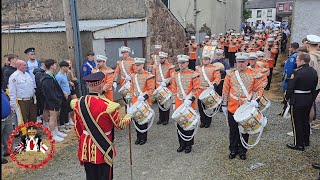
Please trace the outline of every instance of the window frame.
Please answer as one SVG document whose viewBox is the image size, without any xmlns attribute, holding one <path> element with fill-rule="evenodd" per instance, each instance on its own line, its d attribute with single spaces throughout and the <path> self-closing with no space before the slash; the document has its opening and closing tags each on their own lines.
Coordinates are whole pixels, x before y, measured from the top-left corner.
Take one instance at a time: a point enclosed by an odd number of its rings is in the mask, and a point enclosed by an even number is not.
<svg viewBox="0 0 320 180">
<path fill-rule="evenodd" d="M 261 18 L 262 16 L 262 10 L 257 10 L 257 13 L 256 18 Z M 259 17 L 259 13 L 260 11 L 260 15 Z"/>
<path fill-rule="evenodd" d="M 278 10 L 280 11 L 284 11 L 284 4 L 279 4 Z M 283 9 L 280 9 L 281 8 Z"/>
<path fill-rule="evenodd" d="M 272 12 L 273 14 L 272 9 L 268 9 L 267 12 L 267 17 L 272 17 Z M 269 13 L 270 13 L 270 14 L 269 15 Z"/>
</svg>

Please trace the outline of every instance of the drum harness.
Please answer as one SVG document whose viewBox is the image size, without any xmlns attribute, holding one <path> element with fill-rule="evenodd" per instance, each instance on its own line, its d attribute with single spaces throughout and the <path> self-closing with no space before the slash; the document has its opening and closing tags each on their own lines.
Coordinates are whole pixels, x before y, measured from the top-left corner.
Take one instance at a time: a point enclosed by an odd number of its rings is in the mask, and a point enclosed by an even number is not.
<svg viewBox="0 0 320 180">
<path fill-rule="evenodd" d="M 133 123 L 137 131 L 141 132 L 139 133 L 144 133 L 148 131 L 151 127 L 153 123 L 155 115 L 155 113 L 152 108 L 151 109 L 148 103 L 145 104 L 147 105 L 149 110 L 152 114 L 151 120 L 149 124 L 148 125 L 147 129 L 143 130 L 139 129 L 136 125 L 137 124 Z M 136 73 L 135 76 L 135 82 L 137 89 L 137 90 L 139 93 L 139 95 L 143 94 L 140 87 L 138 83 L 138 78 Z"/>
<path fill-rule="evenodd" d="M 245 142 L 245 140 L 244 140 L 241 132 L 239 133 L 240 135 L 240 139 L 242 144 L 246 149 L 250 149 L 254 147 L 256 145 L 257 145 L 261 138 L 263 130 L 264 127 L 263 126 L 257 138 L 255 143 L 251 145 L 250 144 Z M 238 70 L 236 70 L 235 73 L 237 80 L 239 83 L 241 87 L 241 88 L 245 94 L 247 98 L 248 102 L 251 99 L 247 90 L 241 78 Z M 240 132 L 240 129 L 238 125 L 239 130 Z M 251 115 L 252 116 L 253 116 L 252 112 Z M 261 117 L 264 118 L 266 117 Z M 238 124 L 241 126 L 239 123 Z"/>
<path fill-rule="evenodd" d="M 202 102 L 201 105 L 204 110 L 203 112 L 204 112 L 206 116 L 211 117 L 213 117 L 219 110 L 221 106 L 221 102 L 217 108 L 213 109 L 208 112 L 207 113 L 207 109 L 203 106 Z M 202 72 L 205 80 L 209 85 L 210 87 L 211 83 L 205 72 L 205 68 L 206 67 L 202 66 Z M 208 113 L 212 112 L 211 113 L 211 114 Z"/>
<path fill-rule="evenodd" d="M 191 141 L 195 135 L 199 127 L 200 118 L 199 114 L 195 112 L 196 116 L 198 120 L 197 124 L 192 135 L 190 136 L 184 135 L 178 128 L 177 122 L 175 122 L 175 127 L 176 125 L 177 131 L 178 133 L 182 140 L 183 139 L 185 141 Z M 183 94 L 183 99 L 185 100 L 187 96 L 184 90 L 182 85 L 180 71 L 178 74 L 178 82 L 181 90 L 182 96 Z M 190 108 L 193 110 L 191 107 L 187 107 Z M 181 105 L 184 106 L 184 104 Z"/>
<path fill-rule="evenodd" d="M 170 100 L 163 105 L 163 108 L 162 105 L 159 104 L 159 101 L 157 101 L 158 107 L 163 111 L 167 111 L 170 109 L 170 105 L 171 105 L 173 100 L 171 97 Z M 165 80 L 162 69 L 161 64 L 159 64 L 158 66 L 159 68 L 159 72 L 163 83 L 164 81 L 165 83 Z M 165 104 L 169 104 L 169 106 L 167 107 L 165 107 Z"/>
</svg>

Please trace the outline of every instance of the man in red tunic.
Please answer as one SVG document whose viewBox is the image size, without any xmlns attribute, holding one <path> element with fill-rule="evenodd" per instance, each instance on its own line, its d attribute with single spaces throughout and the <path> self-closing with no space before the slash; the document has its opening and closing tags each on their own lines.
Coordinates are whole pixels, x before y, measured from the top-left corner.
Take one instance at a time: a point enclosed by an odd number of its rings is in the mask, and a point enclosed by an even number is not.
<svg viewBox="0 0 320 180">
<path fill-rule="evenodd" d="M 115 148 L 113 144 L 113 128 L 123 129 L 131 122 L 131 115 L 127 114 L 124 118 L 120 118 L 117 110 L 120 106 L 120 104 L 111 101 L 107 99 L 101 94 L 103 90 L 103 80 L 106 76 L 101 72 L 96 72 L 98 73 L 91 74 L 83 78 L 87 82 L 89 89 L 89 94 L 80 98 L 78 101 L 77 99 L 74 106 L 75 120 L 75 130 L 79 139 L 78 156 L 81 165 L 84 165 L 86 173 L 86 180 L 111 180 L 113 177 L 113 159 L 116 154 Z M 71 102 L 71 107 L 75 103 L 73 102 Z"/>
</svg>

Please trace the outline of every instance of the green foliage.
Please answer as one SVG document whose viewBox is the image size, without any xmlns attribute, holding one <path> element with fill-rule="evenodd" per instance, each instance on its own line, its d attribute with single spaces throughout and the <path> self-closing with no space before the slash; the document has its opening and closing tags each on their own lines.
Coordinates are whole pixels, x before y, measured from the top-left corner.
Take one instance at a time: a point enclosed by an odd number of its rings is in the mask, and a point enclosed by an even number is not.
<svg viewBox="0 0 320 180">
<path fill-rule="evenodd" d="M 252 18 L 251 17 L 252 11 L 247 9 L 244 9 L 243 11 L 243 15 L 244 19 Z"/>
</svg>

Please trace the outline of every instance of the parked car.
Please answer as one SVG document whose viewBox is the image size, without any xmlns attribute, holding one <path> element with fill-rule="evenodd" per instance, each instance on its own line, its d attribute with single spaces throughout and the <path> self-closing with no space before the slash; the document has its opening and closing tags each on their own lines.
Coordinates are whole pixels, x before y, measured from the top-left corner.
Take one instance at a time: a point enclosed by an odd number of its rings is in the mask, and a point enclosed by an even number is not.
<svg viewBox="0 0 320 180">
<path fill-rule="evenodd" d="M 280 28 L 281 24 L 282 23 L 278 21 L 274 21 L 274 26 Z"/>
</svg>

